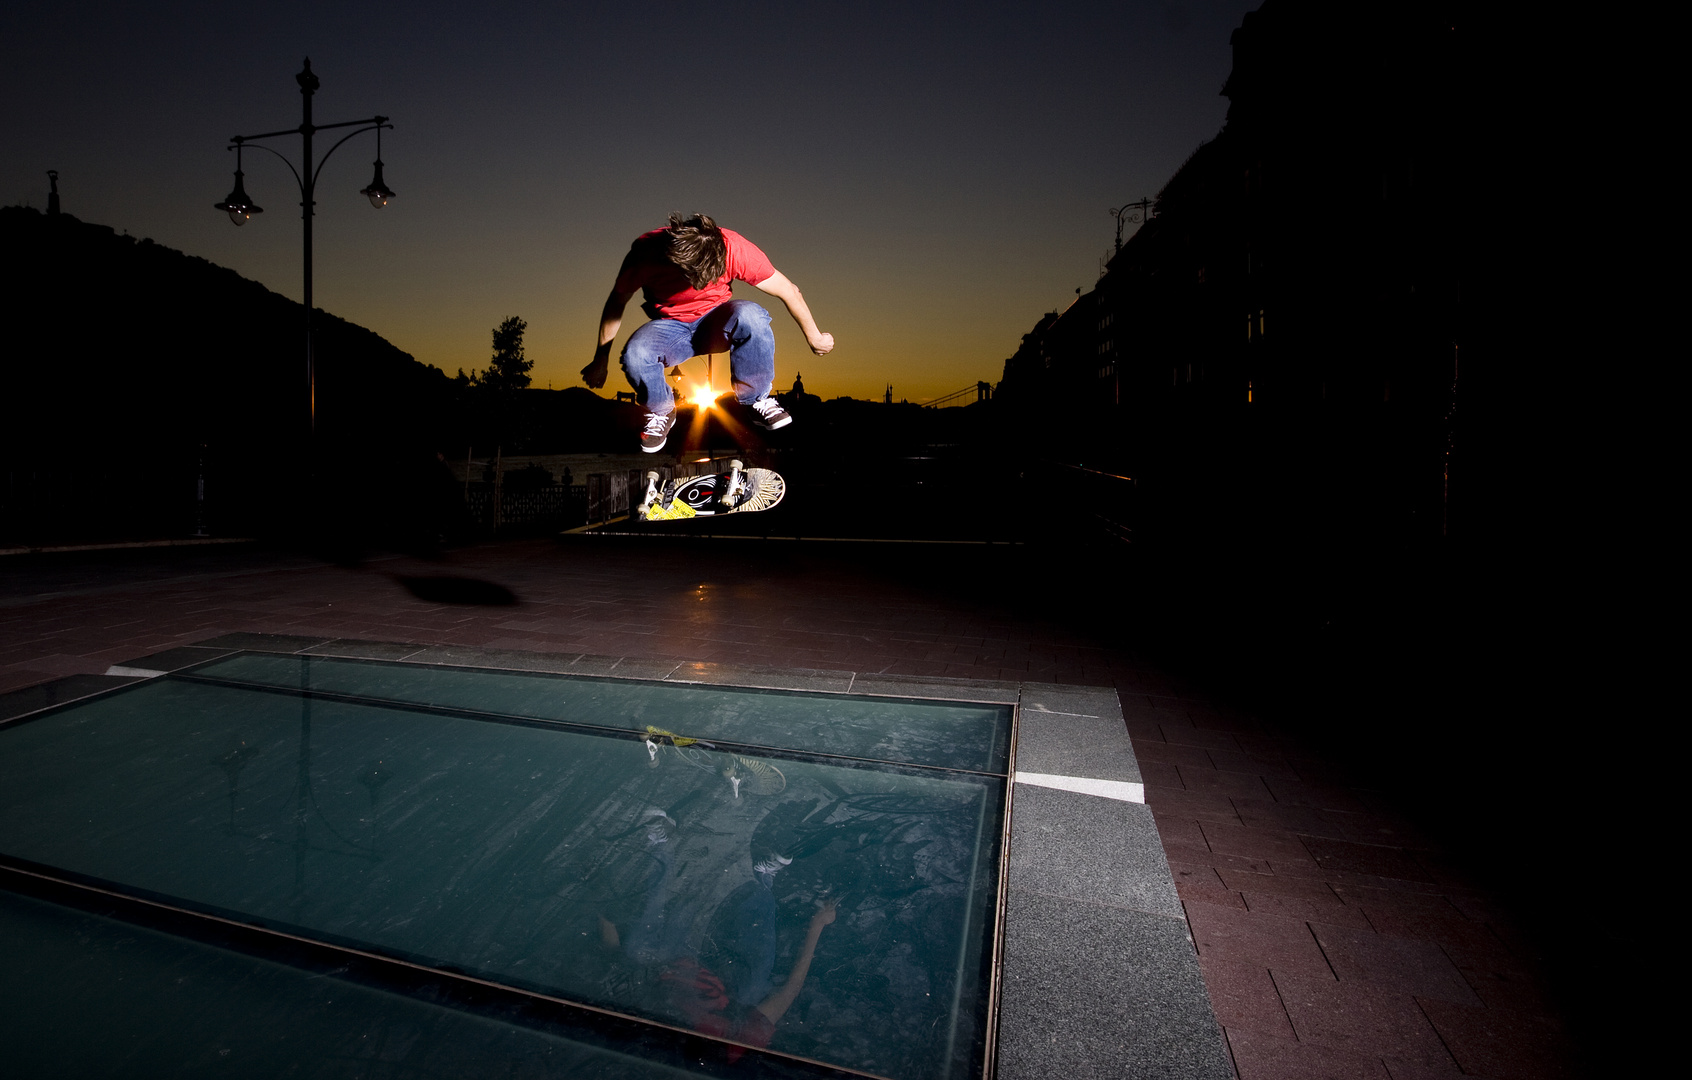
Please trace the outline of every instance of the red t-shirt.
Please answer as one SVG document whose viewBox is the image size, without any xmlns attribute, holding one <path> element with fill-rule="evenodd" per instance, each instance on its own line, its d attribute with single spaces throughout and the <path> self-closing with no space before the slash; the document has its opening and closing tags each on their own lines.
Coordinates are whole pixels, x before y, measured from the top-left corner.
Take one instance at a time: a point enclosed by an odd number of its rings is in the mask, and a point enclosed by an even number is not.
<svg viewBox="0 0 1692 1080">
<path fill-rule="evenodd" d="M 726 250 L 725 274 L 702 289 L 693 289 L 683 272 L 668 260 L 667 228 L 644 233 L 635 240 L 619 271 L 615 287 L 620 294 L 629 295 L 639 289 L 644 291 L 643 308 L 650 319 L 667 318 L 690 322 L 700 318 L 714 308 L 732 298 L 731 282 L 737 279 L 756 286 L 772 276 L 775 270 L 766 254 L 733 230 L 722 229 Z"/>
<path fill-rule="evenodd" d="M 758 1008 L 739 1008 L 732 1006 L 721 979 L 689 958 L 685 957 L 673 962 L 660 973 L 659 979 L 670 1007 L 690 1027 L 705 1034 L 760 1048 L 767 1047 L 775 1032 L 775 1026 Z M 743 1047 L 731 1045 L 725 1048 L 727 1061 L 732 1065 L 744 1055 Z"/>
</svg>

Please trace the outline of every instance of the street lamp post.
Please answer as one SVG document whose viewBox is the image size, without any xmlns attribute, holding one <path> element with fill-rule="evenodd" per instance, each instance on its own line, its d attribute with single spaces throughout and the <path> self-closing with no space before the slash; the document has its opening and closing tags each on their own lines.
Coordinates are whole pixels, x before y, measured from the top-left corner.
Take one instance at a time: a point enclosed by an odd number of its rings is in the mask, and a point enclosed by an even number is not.
<svg viewBox="0 0 1692 1080">
<path fill-rule="evenodd" d="M 1109 213 L 1116 219 L 1115 250 L 1120 252 L 1123 242 L 1122 236 L 1124 223 L 1140 223 L 1149 218 L 1153 202 L 1148 197 L 1136 202 L 1130 202 L 1121 207 L 1109 209 Z"/>
<path fill-rule="evenodd" d="M 303 295 L 306 325 L 306 367 L 308 402 L 308 432 L 315 433 L 315 371 L 313 329 L 313 228 L 315 187 L 322 167 L 335 150 L 354 136 L 373 130 L 377 133 L 377 155 L 374 176 L 370 184 L 360 192 L 369 198 L 373 207 L 381 209 L 395 195 L 384 183 L 380 144 L 380 130 L 393 127 L 385 116 L 314 126 L 312 112 L 313 96 L 321 83 L 306 58 L 302 71 L 295 76 L 303 98 L 303 122 L 296 128 L 230 138 L 230 148 L 238 152 L 234 188 L 228 197 L 214 207 L 227 213 L 235 225 L 241 226 L 255 214 L 263 212 L 245 192 L 241 165 L 243 148 L 257 140 L 296 134 L 302 137 L 302 168 L 296 169 L 286 156 L 266 146 L 252 146 L 281 158 L 295 176 L 301 195 L 303 226 Z M 314 167 L 313 137 L 316 132 L 345 127 L 359 128 L 335 142 Z"/>
</svg>

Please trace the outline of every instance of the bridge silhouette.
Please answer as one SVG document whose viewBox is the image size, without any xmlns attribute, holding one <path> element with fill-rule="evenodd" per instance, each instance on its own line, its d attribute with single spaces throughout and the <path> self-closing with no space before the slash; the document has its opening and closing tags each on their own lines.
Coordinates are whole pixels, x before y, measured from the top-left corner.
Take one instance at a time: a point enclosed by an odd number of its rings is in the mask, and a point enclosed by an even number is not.
<svg viewBox="0 0 1692 1080">
<path fill-rule="evenodd" d="M 983 381 L 920 404 L 921 408 L 937 408 L 954 402 L 971 394 L 976 394 L 976 401 L 986 401 L 991 399 L 992 393 L 992 385 Z"/>
</svg>

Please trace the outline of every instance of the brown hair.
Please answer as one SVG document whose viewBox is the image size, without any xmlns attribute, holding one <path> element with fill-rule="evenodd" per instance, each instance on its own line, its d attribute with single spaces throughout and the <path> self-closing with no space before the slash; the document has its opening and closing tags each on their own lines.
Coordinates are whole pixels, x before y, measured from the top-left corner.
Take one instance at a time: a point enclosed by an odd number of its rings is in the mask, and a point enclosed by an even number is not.
<svg viewBox="0 0 1692 1080">
<path fill-rule="evenodd" d="M 680 213 L 673 213 L 669 216 L 668 239 L 668 259 L 681 269 L 694 289 L 703 289 L 724 274 L 726 267 L 726 244 L 721 230 L 710 217 L 697 213 L 684 219 Z"/>
</svg>

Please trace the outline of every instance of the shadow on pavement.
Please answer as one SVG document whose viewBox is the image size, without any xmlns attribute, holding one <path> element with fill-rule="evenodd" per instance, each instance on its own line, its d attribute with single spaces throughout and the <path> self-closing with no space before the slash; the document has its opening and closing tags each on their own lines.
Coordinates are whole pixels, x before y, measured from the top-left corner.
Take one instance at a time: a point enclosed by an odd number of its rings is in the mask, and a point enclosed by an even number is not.
<svg viewBox="0 0 1692 1080">
<path fill-rule="evenodd" d="M 515 594 L 505 587 L 492 582 L 471 578 L 452 576 L 400 576 L 395 579 L 417 599 L 432 603 L 475 606 L 511 606 L 520 602 Z"/>
</svg>

